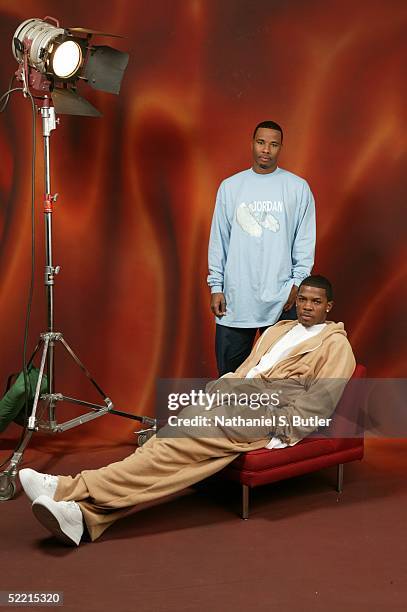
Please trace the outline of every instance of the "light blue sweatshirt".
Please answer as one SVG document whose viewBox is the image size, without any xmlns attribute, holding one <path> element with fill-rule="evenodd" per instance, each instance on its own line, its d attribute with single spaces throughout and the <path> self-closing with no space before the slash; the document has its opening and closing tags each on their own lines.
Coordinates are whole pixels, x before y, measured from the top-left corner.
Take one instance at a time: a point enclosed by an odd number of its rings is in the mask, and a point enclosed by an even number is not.
<svg viewBox="0 0 407 612">
<path fill-rule="evenodd" d="M 226 316 L 215 318 L 218 324 L 234 327 L 251 328 L 273 325 L 278 319 L 294 283 L 297 287 L 303 279 L 310 274 L 314 261 L 315 239 L 315 207 L 313 195 L 306 181 L 294 174 L 277 167 L 273 173 L 260 174 L 249 168 L 224 180 L 219 187 L 210 235 L 208 258 L 209 269 L 208 282 L 212 293 L 224 292 L 226 301 Z"/>
</svg>

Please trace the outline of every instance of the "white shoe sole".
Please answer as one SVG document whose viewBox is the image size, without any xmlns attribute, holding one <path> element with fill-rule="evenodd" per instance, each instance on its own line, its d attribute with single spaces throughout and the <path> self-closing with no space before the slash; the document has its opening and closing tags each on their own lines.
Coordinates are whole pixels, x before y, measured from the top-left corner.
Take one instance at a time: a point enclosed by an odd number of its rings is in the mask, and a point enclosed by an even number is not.
<svg viewBox="0 0 407 612">
<path fill-rule="evenodd" d="M 36 504 L 35 501 L 32 506 L 32 510 L 34 515 L 41 524 L 50 532 L 61 541 L 70 546 L 79 546 L 80 541 L 77 542 L 65 532 L 69 530 L 69 525 L 62 521 L 58 521 L 58 520 L 50 509 L 46 507 L 45 500 L 41 500 L 41 503 Z"/>
</svg>

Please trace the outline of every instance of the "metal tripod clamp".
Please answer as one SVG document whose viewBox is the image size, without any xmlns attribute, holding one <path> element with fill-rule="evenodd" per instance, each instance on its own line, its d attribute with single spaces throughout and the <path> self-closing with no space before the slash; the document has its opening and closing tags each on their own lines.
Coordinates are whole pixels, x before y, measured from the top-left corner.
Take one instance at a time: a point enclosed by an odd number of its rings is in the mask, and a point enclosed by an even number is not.
<svg viewBox="0 0 407 612">
<path fill-rule="evenodd" d="M 57 124 L 59 123 L 59 119 L 56 118 L 55 109 L 54 107 L 50 105 L 50 100 L 46 95 L 42 106 L 39 110 L 42 118 L 43 130 L 43 137 L 49 137 L 52 131 L 56 129 Z"/>
<path fill-rule="evenodd" d="M 53 341 L 60 341 L 62 338 L 62 333 L 60 332 L 45 332 L 40 334 L 40 336 L 41 340 L 50 342 Z"/>
<path fill-rule="evenodd" d="M 59 193 L 51 194 L 48 193 L 44 195 L 44 213 L 52 213 L 53 211 L 53 205 L 57 200 L 59 196 Z"/>
<path fill-rule="evenodd" d="M 60 271 L 60 266 L 45 266 L 45 285 L 54 285 L 54 276 L 58 275 Z"/>
</svg>

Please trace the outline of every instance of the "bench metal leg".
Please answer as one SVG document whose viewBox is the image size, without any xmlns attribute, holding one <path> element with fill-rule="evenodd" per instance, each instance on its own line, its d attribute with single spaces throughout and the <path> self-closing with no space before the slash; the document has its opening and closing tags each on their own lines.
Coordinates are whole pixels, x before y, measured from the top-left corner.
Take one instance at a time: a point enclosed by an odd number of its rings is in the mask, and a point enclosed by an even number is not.
<svg viewBox="0 0 407 612">
<path fill-rule="evenodd" d="M 242 519 L 247 520 L 249 517 L 249 488 L 248 486 L 243 484 L 242 487 Z"/>
<path fill-rule="evenodd" d="M 338 464 L 337 467 L 337 482 L 336 489 L 338 493 L 341 493 L 343 488 L 343 464 Z"/>
</svg>

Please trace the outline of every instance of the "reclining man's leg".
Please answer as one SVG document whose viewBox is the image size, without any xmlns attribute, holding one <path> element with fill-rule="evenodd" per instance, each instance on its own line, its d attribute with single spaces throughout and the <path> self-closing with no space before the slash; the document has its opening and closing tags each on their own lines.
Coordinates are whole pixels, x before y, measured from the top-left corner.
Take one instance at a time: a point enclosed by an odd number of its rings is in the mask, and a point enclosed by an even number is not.
<svg viewBox="0 0 407 612">
<path fill-rule="evenodd" d="M 57 536 L 70 543 L 79 544 L 83 531 L 84 520 L 92 540 L 96 539 L 113 523 L 127 513 L 130 507 L 175 493 L 219 471 L 242 453 L 264 447 L 268 443 L 270 428 L 262 425 L 253 429 L 240 426 L 229 425 L 225 427 L 215 424 L 220 414 L 226 417 L 245 413 L 248 408 L 237 406 L 217 406 L 204 414 L 210 415 L 211 426 L 201 428 L 182 426 L 174 434 L 174 429 L 167 424 L 160 432 L 127 458 L 96 470 L 85 470 L 74 477 L 68 476 L 51 477 L 37 473 L 30 469 L 20 470 L 20 479 L 25 491 L 33 502 L 33 511 L 37 518 Z M 202 408 L 188 407 L 180 413 L 183 417 L 192 417 L 202 413 Z M 265 407 L 261 412 L 268 413 Z"/>
<path fill-rule="evenodd" d="M 264 447 L 267 440 L 247 442 L 234 442 L 224 437 L 214 438 L 159 438 L 156 435 L 134 453 L 123 460 L 97 470 L 85 470 L 73 478 L 69 476 L 60 476 L 54 497 L 55 501 L 75 501 L 79 504 L 92 541 L 97 538 L 113 523 L 127 513 L 129 507 L 172 494 L 206 478 L 222 469 L 237 457 L 241 452 Z"/>
<path fill-rule="evenodd" d="M 159 433 L 161 437 L 155 436 L 125 459 L 96 470 L 85 470 L 74 477 L 68 476 L 51 477 L 38 474 L 29 469 L 21 470 L 19 474 L 24 490 L 33 502 L 33 511 L 42 524 L 66 542 L 79 544 L 83 531 L 83 520 L 92 540 L 96 539 L 112 524 L 127 513 L 130 507 L 175 493 L 218 472 L 236 458 L 240 453 L 264 447 L 268 441 L 266 429 L 261 428 L 248 437 L 244 428 L 232 428 L 223 430 L 217 427 L 212 430 L 215 435 L 208 437 L 199 437 L 196 431 L 187 428 L 178 432 L 180 437 L 168 437 L 173 433 L 168 425 Z M 219 410 L 211 411 L 212 416 Z M 186 409 L 183 414 L 191 412 Z"/>
</svg>

